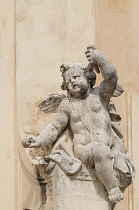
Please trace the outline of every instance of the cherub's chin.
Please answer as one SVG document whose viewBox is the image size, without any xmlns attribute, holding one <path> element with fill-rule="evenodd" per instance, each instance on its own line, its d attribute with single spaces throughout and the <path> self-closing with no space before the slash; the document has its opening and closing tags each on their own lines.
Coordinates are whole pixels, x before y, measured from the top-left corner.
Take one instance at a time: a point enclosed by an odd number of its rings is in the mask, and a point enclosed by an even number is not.
<svg viewBox="0 0 139 210">
<path fill-rule="evenodd" d="M 80 88 L 78 86 L 74 86 L 73 90 L 78 91 L 80 91 Z"/>
</svg>

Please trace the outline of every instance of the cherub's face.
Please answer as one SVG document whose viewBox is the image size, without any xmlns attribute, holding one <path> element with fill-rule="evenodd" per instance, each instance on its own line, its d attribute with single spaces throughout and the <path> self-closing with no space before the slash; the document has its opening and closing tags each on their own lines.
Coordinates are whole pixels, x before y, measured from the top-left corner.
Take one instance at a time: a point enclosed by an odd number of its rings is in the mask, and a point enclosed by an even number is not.
<svg viewBox="0 0 139 210">
<path fill-rule="evenodd" d="M 85 95 L 86 94 L 89 87 L 86 79 L 84 75 L 83 70 L 79 69 L 71 68 L 73 69 L 68 70 L 65 74 L 66 86 L 67 84 L 68 90 L 73 97 L 78 98 L 79 98 Z"/>
</svg>

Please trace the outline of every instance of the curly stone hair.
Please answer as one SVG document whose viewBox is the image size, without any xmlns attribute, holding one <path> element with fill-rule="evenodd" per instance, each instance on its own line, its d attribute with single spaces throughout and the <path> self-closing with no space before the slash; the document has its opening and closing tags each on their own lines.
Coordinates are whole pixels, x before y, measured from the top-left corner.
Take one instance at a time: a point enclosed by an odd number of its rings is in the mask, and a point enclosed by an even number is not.
<svg viewBox="0 0 139 210">
<path fill-rule="evenodd" d="M 84 74 L 84 75 L 92 88 L 93 88 L 94 84 L 95 86 L 96 80 L 96 72 L 95 74 L 93 66 L 89 66 L 89 65 L 87 66 L 81 63 L 71 63 L 67 64 L 63 64 L 60 66 L 60 70 L 62 73 L 63 81 L 61 87 L 62 90 L 67 90 L 67 88 L 65 78 L 65 72 L 71 69 L 79 69 L 83 70 Z"/>
</svg>

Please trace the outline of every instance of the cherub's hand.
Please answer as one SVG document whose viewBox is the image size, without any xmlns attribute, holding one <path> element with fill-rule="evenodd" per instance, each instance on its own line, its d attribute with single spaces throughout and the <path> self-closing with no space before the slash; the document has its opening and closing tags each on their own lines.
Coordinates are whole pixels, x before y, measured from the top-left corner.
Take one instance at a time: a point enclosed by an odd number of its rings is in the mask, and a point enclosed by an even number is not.
<svg viewBox="0 0 139 210">
<path fill-rule="evenodd" d="M 88 68 L 91 69 L 93 68 L 96 72 L 96 73 L 100 73 L 100 69 L 99 68 L 97 64 L 96 66 L 96 58 L 95 53 L 96 55 L 96 48 L 95 50 L 94 46 L 88 46 L 86 51 L 85 52 L 87 60 L 88 58 L 89 63 Z"/>
<path fill-rule="evenodd" d="M 88 46 L 86 51 L 85 52 L 87 58 L 90 63 L 95 64 L 96 63 L 95 52 L 96 49 L 92 46 Z"/>
<path fill-rule="evenodd" d="M 29 146 L 30 148 L 33 147 L 40 147 L 41 146 L 41 142 L 37 141 L 32 141 L 34 142 L 31 142 Z"/>
<path fill-rule="evenodd" d="M 41 146 L 41 142 L 39 141 L 37 141 L 37 137 L 32 135 L 30 135 L 26 137 L 22 142 L 23 146 L 26 147 L 37 147 Z"/>
</svg>

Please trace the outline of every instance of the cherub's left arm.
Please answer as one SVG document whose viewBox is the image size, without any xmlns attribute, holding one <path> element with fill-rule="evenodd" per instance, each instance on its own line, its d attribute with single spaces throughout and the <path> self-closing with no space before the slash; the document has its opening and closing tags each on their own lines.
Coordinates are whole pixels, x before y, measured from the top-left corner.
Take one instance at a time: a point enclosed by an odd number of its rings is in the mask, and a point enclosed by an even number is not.
<svg viewBox="0 0 139 210">
<path fill-rule="evenodd" d="M 101 83 L 100 88 L 100 93 L 102 97 L 108 101 L 109 101 L 113 93 L 116 88 L 118 78 L 117 76 L 117 72 L 115 68 L 103 55 L 99 50 L 95 50 L 90 48 L 86 50 L 86 56 L 89 62 L 94 65 L 95 63 L 98 66 L 101 71 L 102 75 L 104 79 Z"/>
</svg>

